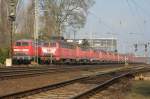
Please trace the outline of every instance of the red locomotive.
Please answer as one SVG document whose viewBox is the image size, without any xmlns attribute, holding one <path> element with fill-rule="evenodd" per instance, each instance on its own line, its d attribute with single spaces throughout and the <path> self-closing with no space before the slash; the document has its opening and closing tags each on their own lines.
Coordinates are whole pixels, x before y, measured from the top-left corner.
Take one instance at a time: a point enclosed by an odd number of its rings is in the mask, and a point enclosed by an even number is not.
<svg viewBox="0 0 150 99">
<path fill-rule="evenodd" d="M 21 64 L 19 63 L 29 64 L 36 58 L 38 58 L 38 62 L 41 64 L 60 63 L 69 63 L 67 64 L 74 63 L 80 63 L 84 64 L 97 63 L 126 63 L 124 62 L 133 63 L 143 63 L 144 61 L 144 60 L 134 56 L 135 55 L 126 55 L 117 53 L 109 52 L 98 50 L 94 50 L 90 48 L 84 48 L 74 44 L 59 40 L 60 41 L 45 42 L 41 41 L 37 43 L 39 44 L 35 44 L 33 40 L 29 40 L 21 39 L 23 40 L 18 40 L 14 43 L 13 50 L 13 62 Z M 38 46 L 35 46 L 36 45 Z"/>
</svg>

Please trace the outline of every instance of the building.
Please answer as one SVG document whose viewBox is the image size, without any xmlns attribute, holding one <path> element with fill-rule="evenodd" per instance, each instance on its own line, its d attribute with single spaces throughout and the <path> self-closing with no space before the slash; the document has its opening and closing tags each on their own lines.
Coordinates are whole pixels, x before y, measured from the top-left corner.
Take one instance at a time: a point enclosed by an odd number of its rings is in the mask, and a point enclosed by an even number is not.
<svg viewBox="0 0 150 99">
<path fill-rule="evenodd" d="M 94 48 L 92 49 L 101 50 L 110 51 L 114 52 L 117 51 L 117 39 L 115 38 L 101 38 L 97 39 L 87 39 L 90 45 L 90 47 Z M 82 44 L 83 39 L 78 39 L 72 40 L 74 39 L 70 39 L 66 41 L 71 42 L 77 42 L 78 44 Z"/>
</svg>

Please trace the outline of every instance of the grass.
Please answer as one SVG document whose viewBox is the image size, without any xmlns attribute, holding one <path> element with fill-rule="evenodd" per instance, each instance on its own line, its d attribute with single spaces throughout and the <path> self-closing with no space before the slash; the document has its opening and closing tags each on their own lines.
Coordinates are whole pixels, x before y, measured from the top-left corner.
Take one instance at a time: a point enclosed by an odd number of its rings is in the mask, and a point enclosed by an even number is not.
<svg viewBox="0 0 150 99">
<path fill-rule="evenodd" d="M 127 99 L 150 99 L 150 81 L 133 81 L 132 87 L 130 92 L 128 94 L 126 98 Z"/>
</svg>

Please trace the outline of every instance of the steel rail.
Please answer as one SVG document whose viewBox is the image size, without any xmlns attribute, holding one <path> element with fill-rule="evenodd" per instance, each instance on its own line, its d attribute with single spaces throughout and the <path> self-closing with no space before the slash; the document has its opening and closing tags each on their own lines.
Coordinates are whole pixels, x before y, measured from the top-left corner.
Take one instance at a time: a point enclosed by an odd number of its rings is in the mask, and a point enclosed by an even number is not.
<svg viewBox="0 0 150 99">
<path fill-rule="evenodd" d="M 93 76 L 98 76 L 111 73 L 118 71 L 120 70 L 113 70 L 115 71 L 104 72 L 100 72 L 98 75 L 97 73 L 94 75 L 95 74 L 89 75 L 85 75 L 87 76 L 80 77 L 65 81 L 53 84 L 45 86 L 44 86 L 37 88 L 33 89 L 20 92 L 19 92 L 8 94 L 1 96 L 0 97 L 0 98 L 5 99 L 11 98 L 12 99 L 12 97 L 15 98 L 19 98 L 24 96 L 33 95 L 31 94 L 41 93 L 39 92 L 50 90 L 62 87 L 68 85 L 69 85 L 78 81 L 83 80 L 85 79 Z"/>
<path fill-rule="evenodd" d="M 114 82 L 121 78 L 131 75 L 138 73 L 145 72 L 149 72 L 150 70 L 150 68 L 146 68 L 144 67 L 142 68 L 135 69 L 131 71 L 118 76 L 104 82 L 100 84 L 99 84 L 93 88 L 81 93 L 77 95 L 72 97 L 71 99 L 87 99 L 91 96 L 104 89 L 105 89 L 114 83 L 116 83 Z"/>
<path fill-rule="evenodd" d="M 73 97 L 70 99 L 87 99 L 87 96 L 92 96 L 90 95 L 96 94 L 94 93 L 98 90 L 101 90 L 111 85 L 112 84 L 114 84 L 112 83 L 119 79 L 129 75 L 132 73 L 128 72 L 126 73 L 125 73 L 116 77 L 114 77 L 111 79 L 107 80 L 104 82 L 96 86 L 91 89 L 88 90 Z"/>
<path fill-rule="evenodd" d="M 88 68 L 84 67 L 66 67 L 54 68 L 48 67 L 50 68 L 46 67 L 47 68 L 43 67 L 44 68 L 40 67 L 38 68 L 30 68 L 22 69 L 21 67 L 20 71 L 17 67 L 17 70 L 13 70 L 7 69 L 9 70 L 0 71 L 0 78 L 1 80 L 13 78 L 23 77 L 35 75 L 35 76 L 41 74 L 51 73 L 58 72 L 63 72 L 67 70 L 79 70 L 77 69 L 83 70 Z M 136 68 L 134 69 L 139 68 L 143 68 L 143 65 L 142 67 L 137 66 L 133 67 L 129 67 L 125 69 L 129 69 Z M 91 68 L 93 67 L 88 67 Z M 124 67 L 123 69 L 125 70 Z"/>
<path fill-rule="evenodd" d="M 58 68 L 50 67 L 45 67 L 41 68 L 43 67 L 35 68 L 29 68 L 23 69 L 25 68 L 10 69 L 10 68 L 7 70 L 8 69 L 4 70 L 0 70 L 0 79 L 7 79 L 12 77 L 13 78 L 19 76 L 35 75 L 40 74 L 52 73 L 57 72 L 63 72 L 67 70 L 82 70 L 86 69 L 87 70 L 91 68 L 95 68 L 93 67 L 88 67 L 90 66 L 81 67 L 83 66 L 79 67 L 80 66 L 76 67 L 56 67 Z M 102 67 L 97 67 L 100 68 Z M 105 68 L 107 68 L 106 66 Z M 109 66 L 108 68 L 110 68 Z"/>
<path fill-rule="evenodd" d="M 57 83 L 45 86 L 33 89 L 25 91 L 13 93 L 12 94 L 8 94 L 1 96 L 0 97 L 0 98 L 4 99 L 8 99 L 8 98 L 12 99 L 21 98 L 21 97 L 30 95 L 38 93 L 42 91 L 45 91 L 50 90 L 61 87 L 66 85 L 71 84 L 77 81 L 87 78 L 89 76 L 85 76 L 85 77 L 74 78 L 74 79 L 69 80 Z"/>
<path fill-rule="evenodd" d="M 64 86 L 74 83 L 77 81 L 83 80 L 89 77 L 96 76 L 98 76 L 108 74 L 116 73 L 117 71 L 122 72 L 124 71 L 122 71 L 119 69 L 120 70 L 116 70 L 107 72 L 99 72 L 97 75 L 97 72 L 94 76 L 94 74 L 90 75 L 87 75 L 82 77 L 76 78 L 69 80 L 61 82 L 58 83 L 45 86 L 44 86 L 37 88 L 29 90 L 18 92 L 13 93 L 4 95 L 2 96 L 0 96 L 0 98 L 4 99 L 13 98 L 11 97 L 15 98 L 19 98 L 21 97 L 30 95 L 38 93 L 45 91 L 48 91 L 49 90 L 58 88 Z M 131 71 L 130 72 L 127 72 L 128 71 L 131 69 L 128 69 L 127 68 L 126 73 L 125 73 L 117 77 L 115 77 L 107 81 L 102 84 L 101 83 L 101 87 L 103 84 L 103 86 L 111 82 L 112 81 L 113 81 L 124 76 L 129 75 L 129 73 L 131 73 Z M 135 71 L 137 71 L 138 69 L 134 69 L 132 71 L 134 70 Z M 98 86 L 94 88 L 92 89 L 97 89 Z M 73 99 L 78 99 L 75 97 L 73 97 Z M 144 68 L 139 68 L 139 69 L 140 70 Z M 79 96 L 82 94 L 78 95 Z"/>
<path fill-rule="evenodd" d="M 12 99 L 12 96 L 14 98 L 18 98 L 31 95 L 34 94 L 40 93 L 41 92 L 50 90 L 59 88 L 64 86 L 69 85 L 73 83 L 77 83 L 75 82 L 80 81 L 90 77 L 98 76 L 110 74 L 118 72 L 121 72 L 120 69 L 119 70 L 115 70 L 106 72 L 101 72 L 97 73 L 94 75 L 95 74 L 88 75 L 81 77 L 76 78 L 69 80 L 61 82 L 54 84 L 49 85 L 40 87 L 38 88 L 33 89 L 19 92 L 8 94 L 1 96 L 0 97 L 0 98 L 5 99 L 11 98 Z"/>
</svg>

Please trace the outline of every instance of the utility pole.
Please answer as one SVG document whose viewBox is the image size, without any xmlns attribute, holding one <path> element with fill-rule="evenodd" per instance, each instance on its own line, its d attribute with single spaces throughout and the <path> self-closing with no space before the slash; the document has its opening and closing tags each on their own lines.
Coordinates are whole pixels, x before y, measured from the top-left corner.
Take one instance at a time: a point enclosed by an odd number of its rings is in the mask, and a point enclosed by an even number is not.
<svg viewBox="0 0 150 99">
<path fill-rule="evenodd" d="M 76 35 L 76 31 L 72 31 L 74 32 L 74 40 L 75 42 Z"/>
<path fill-rule="evenodd" d="M 35 57 L 34 61 L 37 63 L 39 63 L 38 58 L 39 54 L 38 56 L 38 46 L 39 32 L 39 0 L 34 0 L 35 6 L 35 8 L 34 12 L 35 10 L 35 15 L 34 28 L 34 35 L 35 49 Z"/>
<path fill-rule="evenodd" d="M 14 30 L 13 32 L 14 28 L 14 23 L 16 18 L 15 14 L 16 10 L 15 11 L 16 7 L 16 0 L 10 0 L 8 1 L 9 5 L 9 14 L 8 18 L 9 16 L 10 26 L 10 50 L 9 57 L 11 60 L 12 63 L 13 53 L 13 34 Z"/>
</svg>

